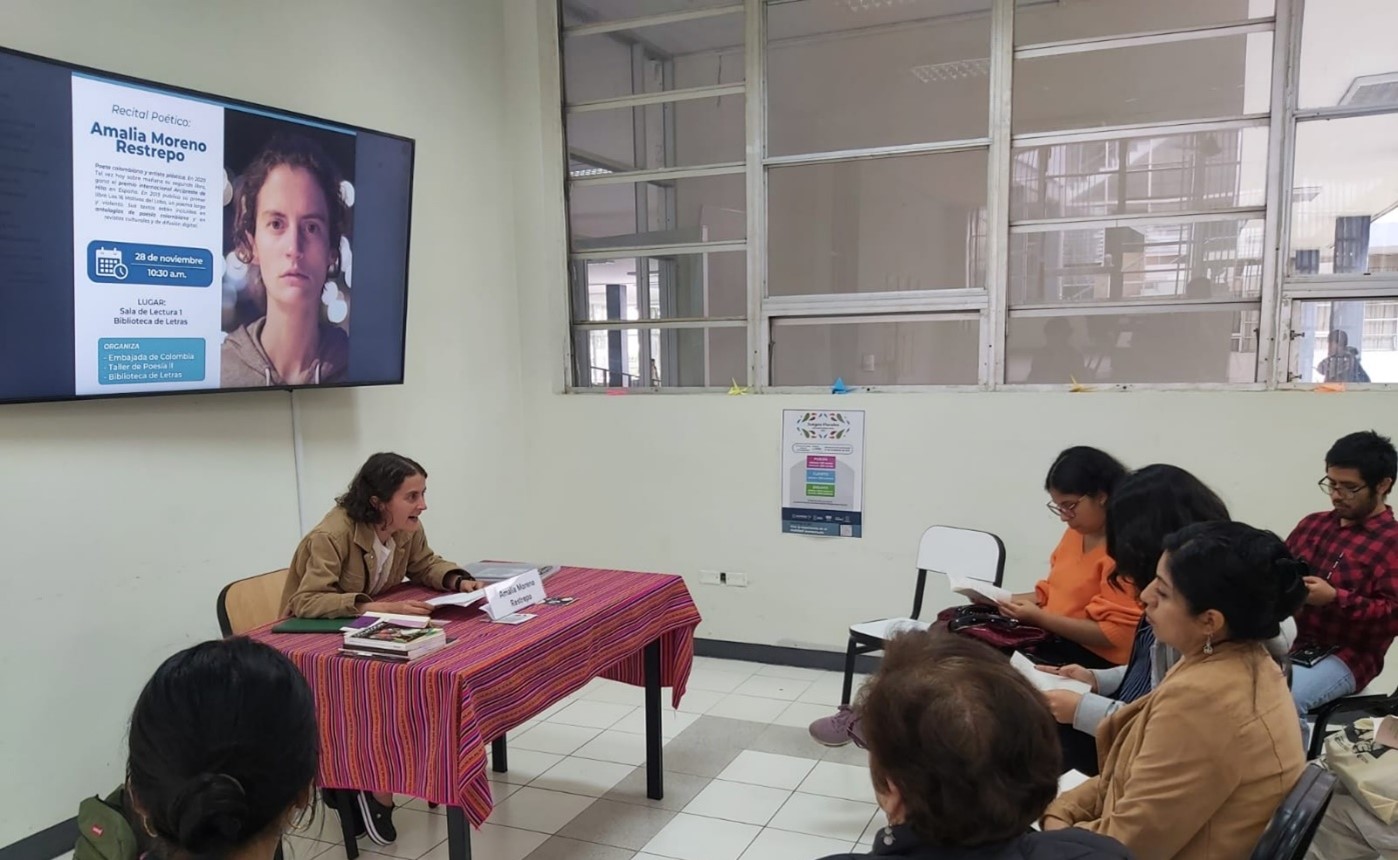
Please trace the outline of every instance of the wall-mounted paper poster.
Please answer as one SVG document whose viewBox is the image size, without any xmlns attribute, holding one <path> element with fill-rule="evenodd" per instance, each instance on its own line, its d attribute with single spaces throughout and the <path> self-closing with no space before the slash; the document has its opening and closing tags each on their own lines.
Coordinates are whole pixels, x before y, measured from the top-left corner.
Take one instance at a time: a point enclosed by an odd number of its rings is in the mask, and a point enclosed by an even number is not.
<svg viewBox="0 0 1398 860">
<path fill-rule="evenodd" d="M 858 538 L 862 536 L 863 477 L 865 427 L 865 413 L 861 410 L 783 410 L 782 434 L 782 529 L 784 533 Z"/>
</svg>

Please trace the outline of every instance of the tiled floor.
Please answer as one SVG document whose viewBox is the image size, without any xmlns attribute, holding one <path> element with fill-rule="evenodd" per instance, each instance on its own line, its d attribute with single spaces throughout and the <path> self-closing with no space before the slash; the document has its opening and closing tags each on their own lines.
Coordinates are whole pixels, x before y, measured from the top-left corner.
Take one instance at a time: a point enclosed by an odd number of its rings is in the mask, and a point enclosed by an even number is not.
<svg viewBox="0 0 1398 860">
<path fill-rule="evenodd" d="M 837 852 L 867 849 L 883 819 L 875 804 L 864 754 L 856 748 L 827 749 L 811 741 L 805 728 L 812 719 L 831 713 L 840 696 L 840 674 L 697 657 L 688 692 L 678 711 L 665 710 L 665 799 L 656 802 L 645 798 L 644 733 L 641 690 L 600 679 L 509 736 L 509 773 L 490 774 L 496 807 L 486 825 L 472 834 L 473 860 L 812 860 Z M 414 799 L 396 814 L 399 842 L 384 848 L 362 839 L 360 849 L 366 860 L 447 860 L 445 815 Z M 309 829 L 288 838 L 288 860 L 344 860 L 335 814 L 321 809 Z"/>
</svg>

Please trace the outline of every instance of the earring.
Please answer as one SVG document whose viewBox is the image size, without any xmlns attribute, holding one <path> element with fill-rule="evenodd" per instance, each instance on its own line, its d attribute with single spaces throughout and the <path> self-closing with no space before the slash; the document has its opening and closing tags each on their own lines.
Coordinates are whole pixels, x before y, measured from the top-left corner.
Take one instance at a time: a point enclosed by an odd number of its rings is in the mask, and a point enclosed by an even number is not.
<svg viewBox="0 0 1398 860">
<path fill-rule="evenodd" d="M 882 841 L 885 846 L 892 846 L 895 841 L 891 826 L 886 826 L 883 830 L 882 837 Z"/>
<path fill-rule="evenodd" d="M 150 821 L 149 816 L 142 816 L 142 823 L 147 835 L 153 838 L 157 836 L 157 834 Z"/>
<path fill-rule="evenodd" d="M 1212 634 L 1208 634 L 1203 650 L 1205 655 L 1211 655 L 1215 652 L 1212 643 Z"/>
</svg>

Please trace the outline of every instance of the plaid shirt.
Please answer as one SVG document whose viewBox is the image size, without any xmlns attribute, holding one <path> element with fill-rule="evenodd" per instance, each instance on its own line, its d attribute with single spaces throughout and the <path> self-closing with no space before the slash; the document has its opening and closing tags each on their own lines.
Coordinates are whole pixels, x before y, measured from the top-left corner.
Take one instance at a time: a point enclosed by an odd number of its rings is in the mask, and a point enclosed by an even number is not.
<svg viewBox="0 0 1398 860">
<path fill-rule="evenodd" d="M 1310 645 L 1337 647 L 1336 656 L 1344 662 L 1355 678 L 1356 690 L 1363 690 L 1382 669 L 1384 658 L 1398 630 L 1398 526 L 1391 508 L 1358 524 L 1343 527 L 1334 511 L 1315 513 L 1302 520 L 1289 536 L 1286 544 L 1294 556 L 1307 562 L 1315 576 L 1325 578 L 1336 590 L 1336 600 L 1325 606 L 1304 605 L 1296 617 L 1298 629 L 1296 649 Z"/>
</svg>

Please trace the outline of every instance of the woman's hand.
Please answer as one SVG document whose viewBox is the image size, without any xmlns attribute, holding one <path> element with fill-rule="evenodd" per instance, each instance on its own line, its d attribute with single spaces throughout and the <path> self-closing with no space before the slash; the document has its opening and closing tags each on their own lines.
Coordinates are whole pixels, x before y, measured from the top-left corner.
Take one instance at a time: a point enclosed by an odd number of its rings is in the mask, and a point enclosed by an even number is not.
<svg viewBox="0 0 1398 860">
<path fill-rule="evenodd" d="M 1002 602 L 998 605 L 1001 613 L 1022 623 L 1037 626 L 1043 626 L 1039 623 L 1046 612 L 1034 602 L 1027 600 L 1011 600 Z"/>
<path fill-rule="evenodd" d="M 435 607 L 423 601 L 382 601 L 365 604 L 362 608 L 364 612 L 373 612 L 404 615 L 430 615 Z"/>
<path fill-rule="evenodd" d="M 1092 692 L 1098 693 L 1098 684 L 1096 675 L 1082 666 L 1075 664 L 1069 664 L 1061 667 L 1037 666 L 1038 670 L 1087 684 Z"/>
<path fill-rule="evenodd" d="M 485 583 L 464 577 L 462 577 L 457 586 L 458 592 L 463 593 L 473 592 L 485 587 Z"/>
<path fill-rule="evenodd" d="M 1077 708 L 1083 696 L 1080 694 L 1064 690 L 1049 690 L 1044 693 L 1055 720 L 1061 724 L 1068 725 L 1073 723 Z"/>
</svg>

